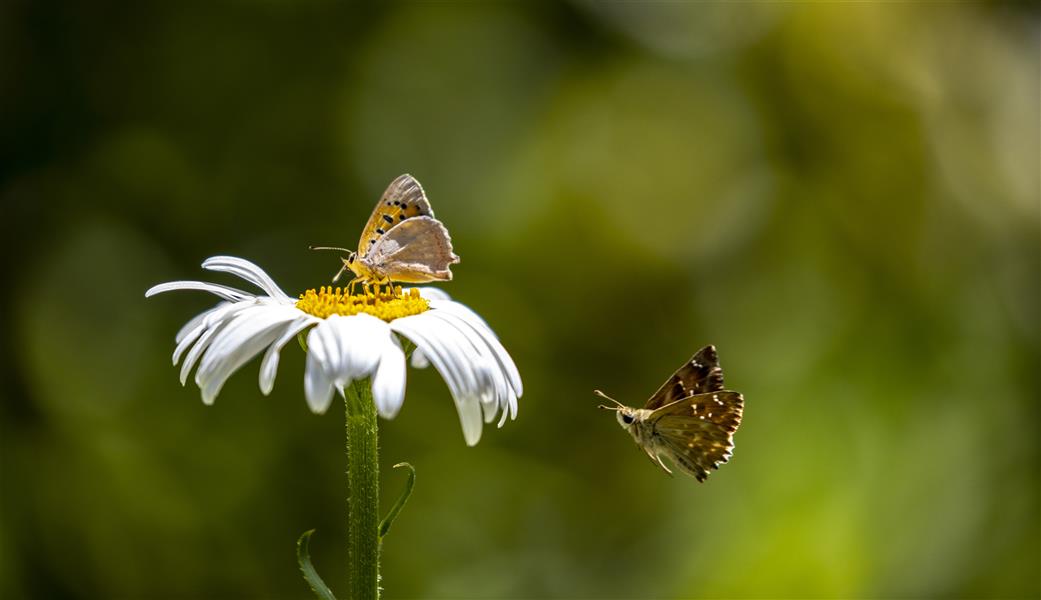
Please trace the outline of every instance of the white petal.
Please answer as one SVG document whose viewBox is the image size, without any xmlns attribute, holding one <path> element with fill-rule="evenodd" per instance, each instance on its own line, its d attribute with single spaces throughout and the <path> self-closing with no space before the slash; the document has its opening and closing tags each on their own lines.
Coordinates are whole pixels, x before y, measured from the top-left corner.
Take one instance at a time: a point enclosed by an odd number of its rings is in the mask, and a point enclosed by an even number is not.
<svg viewBox="0 0 1041 600">
<path fill-rule="evenodd" d="M 517 397 L 521 397 L 523 393 L 523 385 L 518 371 L 512 359 L 497 337 L 481 317 L 464 305 L 451 301 L 431 301 L 431 313 L 435 310 L 444 311 L 458 317 L 477 332 L 492 351 L 499 365 L 503 369 L 515 392 Z"/>
<path fill-rule="evenodd" d="M 240 309 L 255 304 L 251 299 L 237 303 L 222 302 L 215 307 L 196 316 L 178 332 L 176 339 L 178 343 L 172 358 L 174 366 L 178 363 L 183 353 L 207 329 L 211 327 L 217 322 Z M 194 326 L 189 330 L 187 325 Z M 182 376 L 182 385 L 184 381 Z"/>
<path fill-rule="evenodd" d="M 343 386 L 351 380 L 367 377 L 374 373 L 380 362 L 383 347 L 392 334 L 388 325 L 380 319 L 366 314 L 359 314 L 338 319 L 338 325 L 344 368 L 338 375 L 337 380 L 344 376 Z"/>
<path fill-rule="evenodd" d="M 469 397 L 457 405 L 465 442 L 469 446 L 475 446 L 480 440 L 482 432 L 481 407 L 476 397 Z"/>
<path fill-rule="evenodd" d="M 323 344 L 328 350 L 325 363 L 326 372 L 338 387 L 350 384 L 353 380 L 367 377 L 375 371 L 379 363 L 384 344 L 389 343 L 391 332 L 389 326 L 383 321 L 366 313 L 346 317 L 334 315 L 327 319 L 316 328 L 316 333 L 323 338 Z"/>
<path fill-rule="evenodd" d="M 206 328 L 205 324 L 200 322 L 197 326 L 186 334 L 178 343 L 172 356 L 172 363 L 176 366 L 180 361 L 180 359 L 184 351 L 193 344 Z"/>
<path fill-rule="evenodd" d="M 308 335 L 308 351 L 305 375 L 305 397 L 313 413 L 322 414 L 327 410 L 331 403 L 333 395 L 333 383 L 326 375 L 320 358 L 315 352 L 315 345 L 311 342 L 315 337 L 315 329 Z"/>
<path fill-rule="evenodd" d="M 226 328 L 215 337 L 201 362 L 196 375 L 196 381 L 200 386 L 205 404 L 211 404 L 227 379 L 239 368 L 272 343 L 283 333 L 288 323 L 292 322 L 298 315 L 298 311 L 281 306 L 269 305 L 253 307 L 241 311 Z"/>
<path fill-rule="evenodd" d="M 293 320 L 298 314 L 275 305 L 255 304 L 239 311 L 227 320 L 229 324 L 211 340 L 210 346 L 200 362 L 195 378 L 200 387 L 205 386 L 208 379 L 226 362 L 228 358 L 238 348 L 255 336 L 277 324 Z"/>
<path fill-rule="evenodd" d="M 215 256 L 207 259 L 202 263 L 202 267 L 209 270 L 231 273 L 254 284 L 271 297 L 284 302 L 293 301 L 260 267 L 251 262 L 241 258 L 226 256 Z"/>
<path fill-rule="evenodd" d="M 214 312 L 224 307 L 228 306 L 228 302 L 221 302 L 214 307 L 197 315 L 188 321 L 178 332 L 175 337 L 175 342 L 179 343 L 192 331 L 202 324 L 207 317 Z"/>
<path fill-rule="evenodd" d="M 517 399 L 512 389 L 508 393 L 507 404 L 508 410 L 503 410 L 500 417 L 497 427 L 500 428 L 504 425 L 508 417 L 514 419 L 516 415 L 516 409 Z"/>
<path fill-rule="evenodd" d="M 422 313 L 392 321 L 391 327 L 414 342 L 444 378 L 451 392 L 458 412 L 466 444 L 473 446 L 479 441 L 482 427 L 482 412 L 479 389 L 480 377 L 488 377 L 480 371 L 485 368 L 481 363 L 480 358 L 466 339 L 454 328 L 443 321 Z"/>
<path fill-rule="evenodd" d="M 429 361 L 421 349 L 415 348 L 412 353 L 411 358 L 411 367 L 419 369 L 423 369 L 429 366 Z"/>
<path fill-rule="evenodd" d="M 227 321 L 222 321 L 204 331 L 196 343 L 188 353 L 181 367 L 179 377 L 181 385 L 185 385 L 188 376 L 199 357 L 206 349 L 209 345 L 212 339 L 221 329 L 227 325 Z"/>
<path fill-rule="evenodd" d="M 240 301 L 245 299 L 254 297 L 254 295 L 226 286 L 211 283 L 195 281 L 175 281 L 156 285 L 148 289 L 145 294 L 146 298 L 165 292 L 179 290 L 198 290 L 210 292 L 229 301 Z"/>
<path fill-rule="evenodd" d="M 400 409 L 404 399 L 406 379 L 406 367 L 404 353 L 394 336 L 390 334 L 389 341 L 385 346 L 375 375 L 372 384 L 373 397 L 377 410 L 381 416 L 387 419 L 393 419 Z"/>
<path fill-rule="evenodd" d="M 466 338 L 481 357 L 484 364 L 488 366 L 487 371 L 490 379 L 489 384 L 490 389 L 486 390 L 482 388 L 482 405 L 485 411 L 486 422 L 491 422 L 498 414 L 500 410 L 505 412 L 508 407 L 508 397 L 512 389 L 506 379 L 507 376 L 501 368 L 496 356 L 484 337 L 475 329 L 471 327 L 461 318 L 445 311 L 439 310 L 431 310 L 427 313 L 433 318 L 439 318 L 454 328 Z"/>
<path fill-rule="evenodd" d="M 324 412 L 329 406 L 333 389 L 345 387 L 355 380 L 367 377 L 376 372 L 388 344 L 394 344 L 390 328 L 384 321 L 366 314 L 348 316 L 333 315 L 317 324 L 308 336 L 308 370 L 305 385 L 309 403 L 315 412 Z M 394 396 L 388 391 L 387 399 L 389 408 L 394 405 Z M 395 366 L 391 365 L 386 378 L 392 375 Z"/>
<path fill-rule="evenodd" d="M 319 321 L 318 319 L 309 316 L 303 316 L 289 324 L 285 331 L 269 347 L 262 361 L 259 376 L 259 386 L 263 395 L 269 395 L 273 388 L 281 351 L 285 344 L 295 337 L 304 329 Z"/>
<path fill-rule="evenodd" d="M 225 358 L 220 365 L 205 382 L 201 389 L 203 401 L 207 404 L 212 404 L 223 385 L 232 374 L 266 347 L 271 344 L 280 332 L 281 328 L 273 327 L 262 331 L 247 340 L 241 345 L 233 349 Z"/>
<path fill-rule="evenodd" d="M 468 343 L 460 344 L 461 335 L 456 330 L 439 319 L 433 318 L 424 313 L 391 321 L 391 328 L 409 338 L 435 366 L 452 389 L 454 385 L 453 394 L 475 393 L 478 388 L 478 381 L 474 370 L 477 354 Z"/>
<path fill-rule="evenodd" d="M 233 317 L 241 311 L 256 305 L 256 300 L 251 299 L 230 304 L 226 304 L 211 311 L 203 318 L 203 324 L 206 329 L 189 352 L 182 365 L 179 377 L 181 384 L 185 385 L 188 375 L 198 359 L 207 348 L 216 334 L 229 324 Z"/>
</svg>

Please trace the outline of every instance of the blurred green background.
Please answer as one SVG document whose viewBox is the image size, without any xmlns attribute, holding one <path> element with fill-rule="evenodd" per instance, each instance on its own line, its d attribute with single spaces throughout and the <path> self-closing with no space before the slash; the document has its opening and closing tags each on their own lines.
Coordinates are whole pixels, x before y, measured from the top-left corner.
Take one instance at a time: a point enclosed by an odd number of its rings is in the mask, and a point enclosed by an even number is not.
<svg viewBox="0 0 1041 600">
<path fill-rule="evenodd" d="M 446 290 L 485 316 L 514 356 L 526 384 L 518 419 L 467 449 L 446 387 L 434 371 L 409 371 L 409 393 L 398 419 L 380 422 L 386 507 L 404 481 L 389 465 L 408 459 L 420 470 L 416 491 L 383 548 L 386 598 L 1038 597 L 1041 224 L 1039 216 L 1039 11 L 1036 3 L 560 3 L 389 3 L 375 7 L 325 2 L 55 3 L 18 0 L 0 5 L 0 188 L 5 264 L 0 551 L 0 594 L 5 598 L 308 598 L 293 555 L 297 535 L 315 527 L 314 561 L 334 590 L 344 590 L 345 489 L 342 406 L 315 417 L 303 402 L 303 354 L 288 346 L 272 396 L 258 392 L 255 360 L 232 378 L 212 408 L 179 383 L 169 360 L 177 328 L 216 299 L 197 292 L 143 299 L 154 283 L 183 278 L 238 283 L 198 268 L 206 256 L 231 253 L 260 263 L 290 294 L 323 284 L 339 266 L 335 256 L 308 252 L 308 244 L 353 245 L 380 191 L 403 171 L 421 180 L 463 260 Z M 638 405 L 699 346 L 717 344 L 729 385 L 747 397 L 734 459 L 703 484 L 657 471 L 591 395 L 594 387 Z"/>
</svg>

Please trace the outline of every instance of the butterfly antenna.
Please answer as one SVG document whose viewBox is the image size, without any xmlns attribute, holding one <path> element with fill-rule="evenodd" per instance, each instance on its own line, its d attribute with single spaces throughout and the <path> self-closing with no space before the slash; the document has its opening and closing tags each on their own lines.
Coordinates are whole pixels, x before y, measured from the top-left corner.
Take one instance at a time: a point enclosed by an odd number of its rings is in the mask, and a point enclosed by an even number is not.
<svg viewBox="0 0 1041 600">
<path fill-rule="evenodd" d="M 309 250 L 333 250 L 345 252 L 349 253 L 351 251 L 345 248 L 335 247 L 312 246 L 308 246 Z"/>
<path fill-rule="evenodd" d="M 609 410 L 620 410 L 625 407 L 623 404 L 612 398 L 608 396 L 601 391 L 597 389 L 594 390 L 594 394 L 609 401 L 613 402 L 617 406 L 613 406 L 599 405 L 598 408 Z"/>
</svg>

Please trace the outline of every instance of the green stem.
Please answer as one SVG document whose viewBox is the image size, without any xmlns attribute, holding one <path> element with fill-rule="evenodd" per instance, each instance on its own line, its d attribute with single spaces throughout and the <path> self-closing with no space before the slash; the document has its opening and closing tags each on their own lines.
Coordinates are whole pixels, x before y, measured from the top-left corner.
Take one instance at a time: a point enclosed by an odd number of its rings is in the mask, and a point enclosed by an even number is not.
<svg viewBox="0 0 1041 600">
<path fill-rule="evenodd" d="M 348 547 L 349 599 L 354 600 L 376 600 L 379 595 L 379 506 L 378 502 L 379 476 L 377 434 L 377 414 L 371 391 L 371 380 L 365 379 L 354 383 L 344 389 L 346 401 L 346 423 L 348 470 Z"/>
</svg>

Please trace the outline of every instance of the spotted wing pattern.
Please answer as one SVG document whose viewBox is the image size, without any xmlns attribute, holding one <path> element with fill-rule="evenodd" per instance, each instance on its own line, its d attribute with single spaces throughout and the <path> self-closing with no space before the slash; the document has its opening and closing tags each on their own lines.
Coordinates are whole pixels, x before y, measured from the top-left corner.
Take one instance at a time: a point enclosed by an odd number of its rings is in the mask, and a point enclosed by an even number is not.
<svg viewBox="0 0 1041 600">
<path fill-rule="evenodd" d="M 692 395 L 657 409 L 649 419 L 657 442 L 656 449 L 671 460 L 679 468 L 702 482 L 708 477 L 710 469 L 716 469 L 730 459 L 734 445 L 733 436 L 741 422 L 743 410 L 743 398 L 740 393 L 732 391 L 714 391 Z"/>
<path fill-rule="evenodd" d="M 453 276 L 448 266 L 459 262 L 460 258 L 453 253 L 450 237 L 443 224 L 428 215 L 405 220 L 396 226 L 385 235 L 380 237 L 372 247 L 370 260 L 378 266 L 379 274 L 392 280 L 409 283 L 422 283 L 432 281 L 450 281 Z"/>
<path fill-rule="evenodd" d="M 386 234 L 394 226 L 408 219 L 420 216 L 433 217 L 433 212 L 421 186 L 411 175 L 403 174 L 391 182 L 373 211 L 361 235 L 358 250 L 359 257 L 365 257 L 378 239 Z"/>
<path fill-rule="evenodd" d="M 723 390 L 723 374 L 715 347 L 710 345 L 701 349 L 686 363 L 679 368 L 649 399 L 645 405 L 646 409 L 654 410 L 692 395 Z"/>
</svg>

